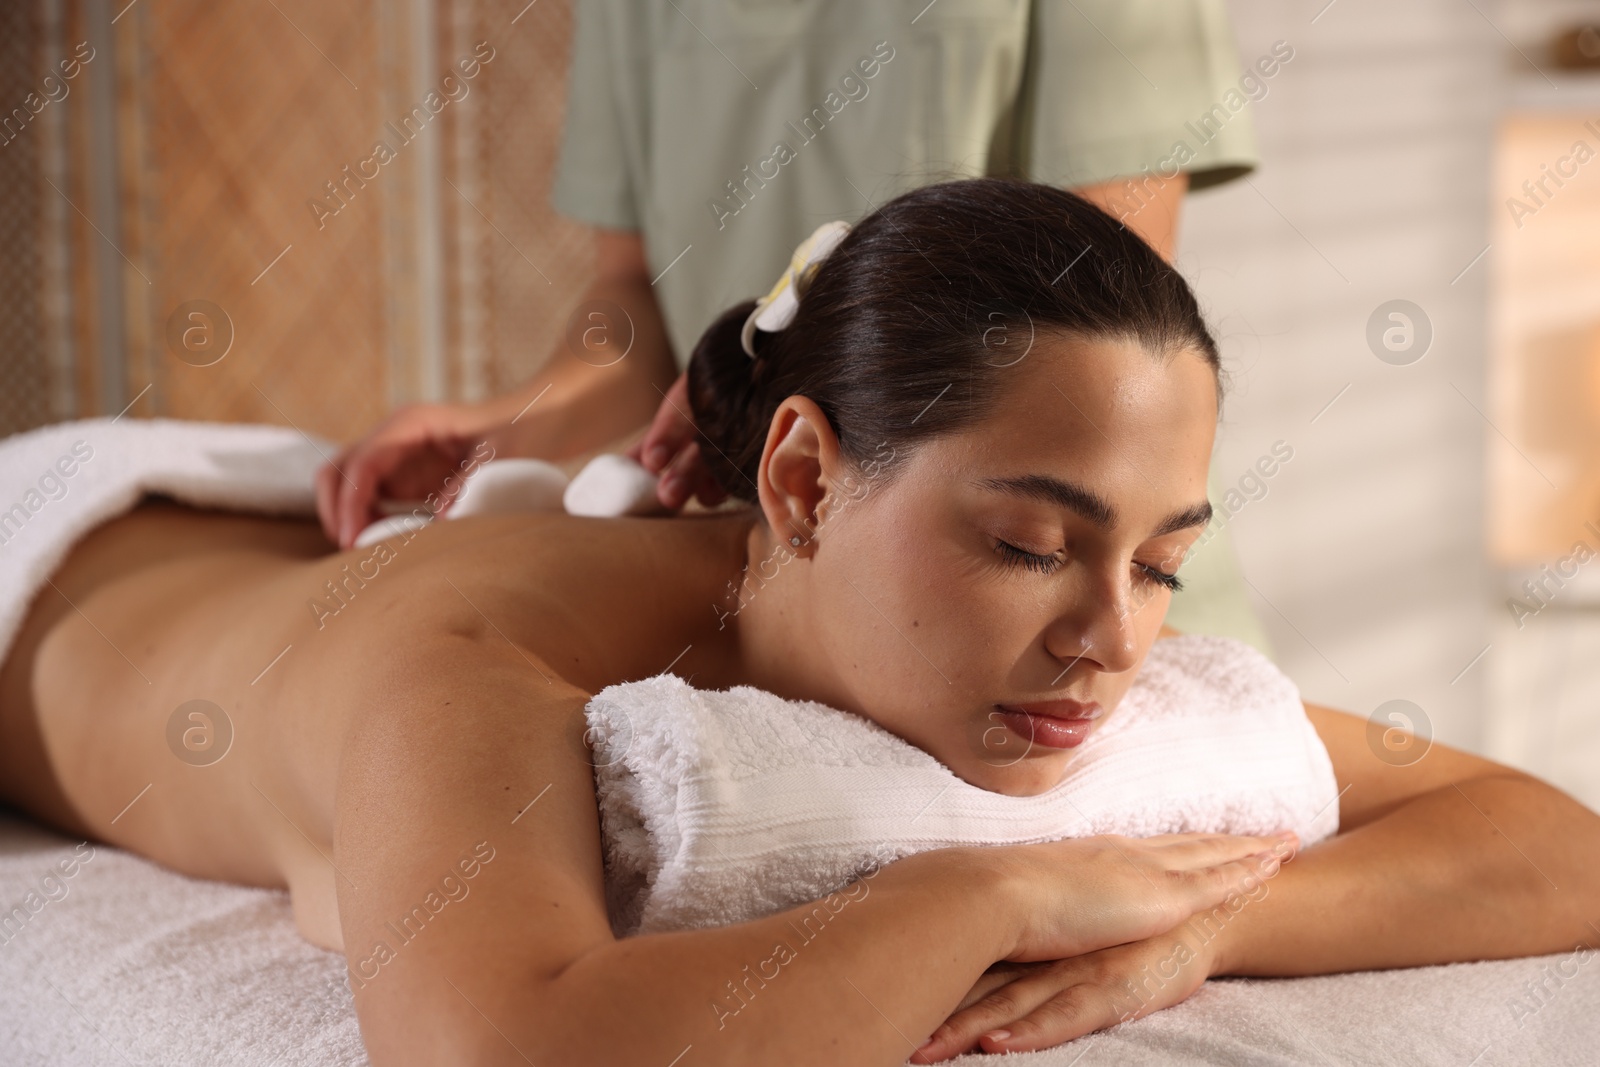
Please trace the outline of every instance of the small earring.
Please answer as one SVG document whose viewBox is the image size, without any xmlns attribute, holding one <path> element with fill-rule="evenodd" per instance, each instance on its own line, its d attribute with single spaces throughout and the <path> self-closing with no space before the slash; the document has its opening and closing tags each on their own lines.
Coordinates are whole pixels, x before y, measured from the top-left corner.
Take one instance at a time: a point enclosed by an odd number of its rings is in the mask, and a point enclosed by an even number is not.
<svg viewBox="0 0 1600 1067">
<path fill-rule="evenodd" d="M 790 538 L 790 544 L 795 547 L 799 547 L 801 544 L 801 537 L 795 536 Z"/>
</svg>

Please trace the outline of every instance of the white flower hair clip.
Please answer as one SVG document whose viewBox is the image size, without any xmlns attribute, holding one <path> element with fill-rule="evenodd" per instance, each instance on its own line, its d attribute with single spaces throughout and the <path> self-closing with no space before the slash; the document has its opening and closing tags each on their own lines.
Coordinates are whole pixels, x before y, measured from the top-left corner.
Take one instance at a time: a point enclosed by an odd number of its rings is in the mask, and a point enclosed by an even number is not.
<svg viewBox="0 0 1600 1067">
<path fill-rule="evenodd" d="M 851 228 L 846 221 L 832 221 L 819 226 L 809 237 L 797 246 L 785 271 L 768 293 L 760 299 L 745 321 L 741 333 L 741 343 L 744 351 L 751 359 L 755 358 L 754 340 L 757 329 L 767 332 L 779 332 L 791 324 L 798 310 L 800 300 L 810 285 L 820 265 L 849 232 Z"/>
</svg>

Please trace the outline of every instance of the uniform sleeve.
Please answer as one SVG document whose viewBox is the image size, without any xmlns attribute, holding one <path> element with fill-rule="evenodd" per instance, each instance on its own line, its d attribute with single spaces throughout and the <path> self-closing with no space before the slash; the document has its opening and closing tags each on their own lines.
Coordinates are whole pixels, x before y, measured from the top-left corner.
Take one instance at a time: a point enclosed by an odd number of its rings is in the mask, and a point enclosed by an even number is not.
<svg viewBox="0 0 1600 1067">
<path fill-rule="evenodd" d="M 560 214 L 595 226 L 634 230 L 641 228 L 636 196 L 637 179 L 625 134 L 624 103 L 616 98 L 622 81 L 613 70 L 613 30 L 626 33 L 626 27 L 611 27 L 602 0 L 580 0 L 575 6 L 575 23 L 562 142 L 551 197 L 552 206 Z"/>
<path fill-rule="evenodd" d="M 1063 186 L 1075 186 L 1144 174 L 1188 172 L 1191 188 L 1201 188 L 1245 175 L 1258 163 L 1249 107 L 1270 92 L 1272 78 L 1285 60 L 1270 53 L 1245 68 L 1235 52 L 1223 0 L 1038 0 L 1035 5 L 1019 116 L 1019 170 L 1035 180 Z"/>
</svg>

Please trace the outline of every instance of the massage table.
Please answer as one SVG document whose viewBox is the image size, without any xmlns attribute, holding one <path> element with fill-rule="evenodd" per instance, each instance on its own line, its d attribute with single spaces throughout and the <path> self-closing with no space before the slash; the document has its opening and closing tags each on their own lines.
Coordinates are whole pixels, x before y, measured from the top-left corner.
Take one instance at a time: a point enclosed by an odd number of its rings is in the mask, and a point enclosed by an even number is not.
<svg viewBox="0 0 1600 1067">
<path fill-rule="evenodd" d="M 189 879 L 125 852 L 99 845 L 89 850 L 16 815 L 0 815 L 0 1067 L 108 1067 L 194 1065 L 209 1067 L 356 1067 L 367 1063 L 340 956 L 309 945 L 295 930 L 287 893 Z M 1532 958 L 1293 979 L 1213 979 L 1178 1007 L 1052 1049 L 1009 1057 L 1007 1067 L 1093 1067 L 1104 1064 L 1201 1065 L 1438 1065 L 1442 1067 L 1591 1067 L 1600 1061 L 1600 950 Z M 998 1062 L 971 1054 L 951 1062 L 961 1067 Z M 441 980 L 440 996 L 454 995 Z M 74 873 L 60 876 L 63 860 Z"/>
</svg>

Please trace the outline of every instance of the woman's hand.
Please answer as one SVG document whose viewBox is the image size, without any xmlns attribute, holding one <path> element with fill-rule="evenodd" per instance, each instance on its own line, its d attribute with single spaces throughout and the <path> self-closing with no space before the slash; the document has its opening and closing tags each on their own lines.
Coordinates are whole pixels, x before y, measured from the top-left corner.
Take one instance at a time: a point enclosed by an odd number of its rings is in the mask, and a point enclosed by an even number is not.
<svg viewBox="0 0 1600 1067">
<path fill-rule="evenodd" d="M 688 400 L 686 373 L 680 375 L 667 392 L 645 436 L 626 453 L 653 473 L 661 474 L 656 493 L 662 505 L 673 511 L 680 509 L 692 498 L 697 497 L 704 506 L 713 507 L 726 498 L 726 494 L 713 478 L 702 459 Z"/>
<path fill-rule="evenodd" d="M 1022 964 L 1001 963 L 987 971 L 957 1012 L 941 1025 L 911 1059 L 913 1063 L 932 1064 L 975 1049 L 989 1053 L 1029 1051 L 1048 1048 L 1179 1003 L 1199 989 L 1213 972 L 1212 945 L 1187 924 L 1174 930 L 1139 941 L 1060 960 Z"/>
<path fill-rule="evenodd" d="M 1015 962 L 1057 960 L 1148 938 L 1169 931 L 1198 912 L 1207 911 L 1235 896 L 1255 891 L 1297 847 L 1298 837 L 1287 829 L 1271 836 L 1240 836 L 1213 834 L 1171 834 L 1139 839 L 1110 835 L 1003 848 L 1003 863 L 1018 891 L 1020 926 L 1013 950 L 1003 958 Z"/>
<path fill-rule="evenodd" d="M 1207 901 L 1169 922 L 1163 912 L 1160 931 L 1063 958 L 1030 963 L 1001 962 L 987 970 L 951 1016 L 918 1051 L 912 1062 L 932 1063 L 978 1048 L 986 1052 L 1030 1051 L 1054 1046 L 1083 1035 L 1169 1007 L 1189 997 L 1214 971 L 1216 934 L 1243 906 L 1266 895 L 1265 883 L 1294 853 L 1297 841 L 1293 834 L 1264 838 L 1186 834 L 1143 839 L 1097 838 L 1055 844 L 1082 845 L 1101 841 L 1125 857 L 1125 867 L 1146 879 L 1146 890 L 1162 882 L 1188 886 L 1178 894 Z M 1159 892 L 1150 900 L 1158 905 L 1176 900 L 1172 892 Z M 1207 887 L 1221 885 L 1221 894 L 1209 893 Z M 1104 860 L 1109 854 L 1101 849 L 1094 858 Z M 1118 898 L 1103 902 L 1115 909 Z M 1129 887 L 1137 899 L 1139 884 Z"/>
</svg>

